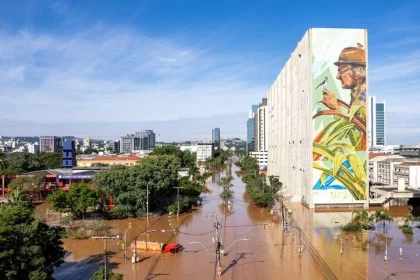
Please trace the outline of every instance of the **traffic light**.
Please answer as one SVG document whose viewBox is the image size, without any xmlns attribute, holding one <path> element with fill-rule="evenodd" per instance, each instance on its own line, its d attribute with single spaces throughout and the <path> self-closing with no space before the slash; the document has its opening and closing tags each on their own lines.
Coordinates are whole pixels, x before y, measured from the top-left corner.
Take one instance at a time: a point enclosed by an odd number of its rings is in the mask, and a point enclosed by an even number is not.
<svg viewBox="0 0 420 280">
<path fill-rule="evenodd" d="M 263 223 L 263 229 L 266 229 L 266 223 Z"/>
<path fill-rule="evenodd" d="M 129 226 L 130 230 L 132 227 L 132 223 L 130 221 Z"/>
</svg>

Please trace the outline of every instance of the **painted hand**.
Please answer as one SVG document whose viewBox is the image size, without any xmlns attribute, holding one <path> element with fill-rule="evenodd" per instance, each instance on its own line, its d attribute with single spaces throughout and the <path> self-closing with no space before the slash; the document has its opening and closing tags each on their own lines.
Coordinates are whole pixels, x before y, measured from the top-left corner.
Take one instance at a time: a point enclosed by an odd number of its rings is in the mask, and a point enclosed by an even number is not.
<svg viewBox="0 0 420 280">
<path fill-rule="evenodd" d="M 330 109 L 333 110 L 339 110 L 339 105 L 337 99 L 333 93 L 326 89 L 324 89 L 323 92 L 323 100 L 319 102 L 321 102 L 322 103 Z"/>
</svg>

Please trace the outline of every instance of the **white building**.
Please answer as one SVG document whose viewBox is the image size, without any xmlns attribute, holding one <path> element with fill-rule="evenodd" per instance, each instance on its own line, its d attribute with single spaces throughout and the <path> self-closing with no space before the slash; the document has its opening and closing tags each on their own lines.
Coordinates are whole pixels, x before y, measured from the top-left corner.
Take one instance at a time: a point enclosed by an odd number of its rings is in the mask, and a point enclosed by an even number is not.
<svg viewBox="0 0 420 280">
<path fill-rule="evenodd" d="M 198 146 L 199 145 L 180 145 L 179 147 L 181 151 L 189 151 L 191 153 L 197 152 Z"/>
<path fill-rule="evenodd" d="M 268 130 L 268 124 L 267 117 L 268 113 L 267 102 L 267 98 L 263 98 L 254 116 L 254 126 L 255 132 L 254 139 L 255 151 L 267 151 L 268 149 L 268 138 L 267 134 Z"/>
<path fill-rule="evenodd" d="M 28 153 L 36 154 L 39 153 L 39 147 L 38 143 L 28 143 L 26 144 L 28 151 Z"/>
<path fill-rule="evenodd" d="M 197 146 L 197 162 L 204 162 L 206 159 L 211 158 L 213 157 L 214 153 L 214 143 L 210 142 L 204 142 L 202 143 L 198 143 Z"/>
<path fill-rule="evenodd" d="M 250 154 L 249 156 L 257 159 L 258 163 L 259 166 L 261 170 L 267 167 L 268 161 L 268 152 L 266 151 L 258 151 L 254 152 L 250 152 Z"/>
<path fill-rule="evenodd" d="M 268 175 L 276 176 L 283 184 L 283 195 L 296 202 L 301 202 L 310 208 L 349 204 L 366 205 L 368 196 L 367 166 L 364 174 L 356 179 L 351 168 L 345 167 L 349 163 L 344 158 L 339 167 L 333 168 L 335 154 L 341 151 L 352 155 L 354 160 L 358 161 L 361 167 L 368 159 L 367 146 L 366 123 L 366 106 L 362 106 L 350 121 L 350 106 L 356 101 L 351 98 L 353 91 L 358 94 L 357 104 L 363 104 L 367 96 L 367 31 L 363 29 L 332 29 L 314 28 L 307 31 L 293 52 L 267 93 L 268 123 Z M 327 136 L 332 134 L 326 129 L 340 122 L 349 123 L 346 129 L 354 129 L 351 136 L 343 135 L 342 140 L 351 144 L 352 148 L 336 149 L 339 144 L 338 136 L 328 143 L 324 142 Z M 338 109 L 331 111 L 327 105 L 323 103 L 323 90 L 327 90 L 340 101 Z M 357 86 L 344 84 L 340 75 L 359 75 Z M 350 172 L 343 175 L 334 172 L 345 169 Z M 352 124 L 353 119 L 357 120 L 357 125 Z"/>
<path fill-rule="evenodd" d="M 398 165 L 395 165 L 394 167 L 393 186 L 397 186 L 399 177 L 400 178 L 404 178 L 404 180 L 406 188 L 411 189 L 419 190 L 420 188 L 420 162 L 405 162 Z"/>
<path fill-rule="evenodd" d="M 386 146 L 386 111 L 385 102 L 377 102 L 376 96 L 370 96 L 368 104 L 369 111 L 368 128 L 369 126 L 368 133 L 368 137 L 369 147 Z"/>
</svg>

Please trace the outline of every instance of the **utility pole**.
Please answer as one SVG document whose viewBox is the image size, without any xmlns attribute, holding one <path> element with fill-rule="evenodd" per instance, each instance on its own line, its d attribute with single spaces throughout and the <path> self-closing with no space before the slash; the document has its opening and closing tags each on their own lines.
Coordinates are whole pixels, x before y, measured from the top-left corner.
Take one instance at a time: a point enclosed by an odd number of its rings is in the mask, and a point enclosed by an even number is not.
<svg viewBox="0 0 420 280">
<path fill-rule="evenodd" d="M 179 209 L 180 211 L 179 202 L 179 190 L 180 188 L 182 189 L 183 187 L 173 187 L 177 189 L 177 217 L 179 217 Z"/>
<path fill-rule="evenodd" d="M 118 234 L 117 236 L 93 236 L 92 239 L 100 239 L 104 240 L 104 272 L 103 279 L 106 280 L 107 280 L 107 240 L 112 239 L 119 239 L 119 238 Z"/>
<path fill-rule="evenodd" d="M 219 240 L 219 230 L 221 226 L 221 225 L 217 218 L 217 215 L 214 215 L 213 226 L 215 229 L 215 236 L 213 236 L 214 244 L 215 242 L 216 255 L 215 270 L 214 275 L 214 279 L 216 279 L 216 269 L 219 276 L 221 275 L 220 260 L 220 256 L 221 244 Z"/>
<path fill-rule="evenodd" d="M 147 209 L 147 228 L 149 228 L 149 181 L 147 184 L 147 195 L 146 193 L 147 197 L 147 201 L 146 203 Z"/>
</svg>

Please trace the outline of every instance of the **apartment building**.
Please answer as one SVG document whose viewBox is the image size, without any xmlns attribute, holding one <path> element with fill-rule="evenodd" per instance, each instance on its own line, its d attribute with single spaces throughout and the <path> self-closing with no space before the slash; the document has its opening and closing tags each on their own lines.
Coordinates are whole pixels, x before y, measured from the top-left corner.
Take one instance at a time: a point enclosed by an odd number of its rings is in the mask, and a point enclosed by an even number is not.
<svg viewBox="0 0 420 280">
<path fill-rule="evenodd" d="M 53 136 L 40 136 L 40 139 L 39 150 L 41 153 L 44 152 L 48 153 L 51 152 L 62 152 L 62 141 L 61 137 Z"/>
<path fill-rule="evenodd" d="M 204 162 L 206 159 L 211 158 L 214 156 L 214 143 L 210 142 L 203 142 L 201 143 L 197 143 L 197 157 L 196 161 L 199 162 Z"/>
</svg>

